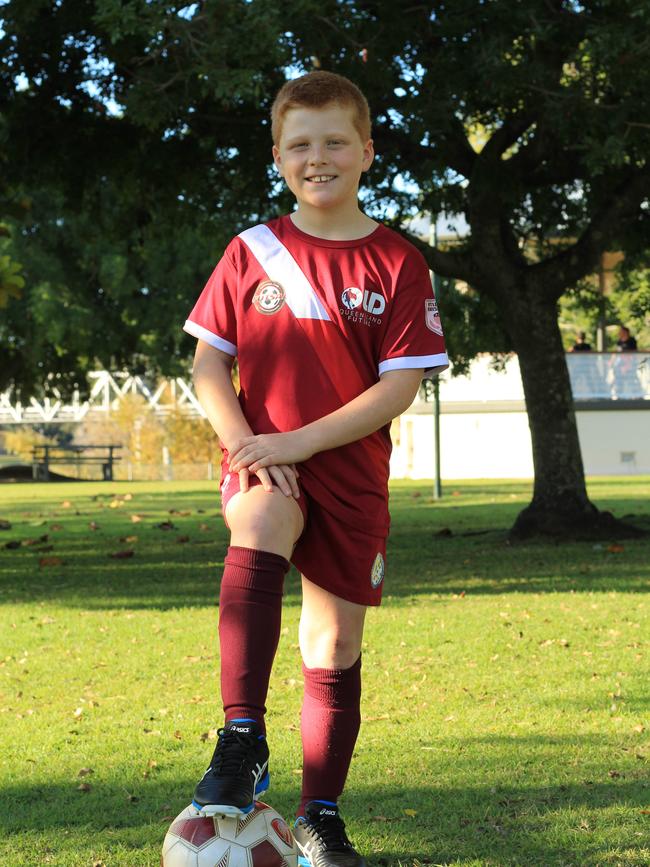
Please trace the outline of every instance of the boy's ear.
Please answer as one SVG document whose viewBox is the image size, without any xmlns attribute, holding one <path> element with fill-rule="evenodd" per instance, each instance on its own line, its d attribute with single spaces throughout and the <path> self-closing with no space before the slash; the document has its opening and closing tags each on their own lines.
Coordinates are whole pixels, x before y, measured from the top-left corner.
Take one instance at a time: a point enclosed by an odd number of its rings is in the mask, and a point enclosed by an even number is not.
<svg viewBox="0 0 650 867">
<path fill-rule="evenodd" d="M 364 150 L 362 168 L 363 171 L 367 171 L 370 167 L 374 159 L 374 144 L 372 139 L 369 139 L 364 146 Z"/>
<path fill-rule="evenodd" d="M 279 173 L 282 174 L 281 158 L 279 148 L 275 145 L 273 145 L 272 150 L 273 159 L 276 167 Z"/>
</svg>

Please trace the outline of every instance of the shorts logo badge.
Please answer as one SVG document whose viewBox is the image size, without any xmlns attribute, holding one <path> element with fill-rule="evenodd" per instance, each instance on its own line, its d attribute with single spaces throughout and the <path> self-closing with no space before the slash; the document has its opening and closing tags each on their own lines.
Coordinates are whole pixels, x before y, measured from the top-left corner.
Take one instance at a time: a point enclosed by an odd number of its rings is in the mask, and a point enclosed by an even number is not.
<svg viewBox="0 0 650 867">
<path fill-rule="evenodd" d="M 370 581 L 372 588 L 375 589 L 381 584 L 384 578 L 385 568 L 384 560 L 381 553 L 377 553 L 371 570 Z"/>
<path fill-rule="evenodd" d="M 343 292 L 341 296 L 341 300 L 344 306 L 349 310 L 355 309 L 361 305 L 363 298 L 363 294 L 360 288 L 354 287 L 347 287 Z"/>
<path fill-rule="evenodd" d="M 267 315 L 271 315 L 276 313 L 281 309 L 285 302 L 285 292 L 282 286 L 278 282 L 272 281 L 264 281 L 258 285 L 253 297 L 252 301 L 255 308 L 258 312 Z"/>
<path fill-rule="evenodd" d="M 425 323 L 427 328 L 442 337 L 443 332 L 439 313 L 436 298 L 425 300 Z"/>
</svg>

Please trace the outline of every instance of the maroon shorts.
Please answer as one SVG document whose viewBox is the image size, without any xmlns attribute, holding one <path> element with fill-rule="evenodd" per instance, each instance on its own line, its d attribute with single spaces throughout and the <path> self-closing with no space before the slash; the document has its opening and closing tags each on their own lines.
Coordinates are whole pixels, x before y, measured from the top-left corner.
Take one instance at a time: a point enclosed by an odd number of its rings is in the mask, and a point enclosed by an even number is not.
<svg viewBox="0 0 650 867">
<path fill-rule="evenodd" d="M 368 606 L 380 605 L 385 571 L 386 545 L 386 536 L 376 536 L 348 526 L 324 509 L 306 494 L 299 481 L 300 495 L 297 501 L 306 524 L 290 558 L 293 565 L 310 581 L 339 597 L 351 602 Z M 224 521 L 227 502 L 240 490 L 238 473 L 229 473 L 223 466 L 221 490 Z M 251 487 L 261 483 L 257 476 L 251 475 L 248 482 Z"/>
</svg>

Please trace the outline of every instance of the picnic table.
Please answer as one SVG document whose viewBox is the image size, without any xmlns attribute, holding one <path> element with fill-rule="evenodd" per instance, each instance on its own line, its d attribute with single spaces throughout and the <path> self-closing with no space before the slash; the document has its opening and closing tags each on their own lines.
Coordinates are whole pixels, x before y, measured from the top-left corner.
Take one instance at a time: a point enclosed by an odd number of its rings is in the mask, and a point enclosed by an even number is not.
<svg viewBox="0 0 650 867">
<path fill-rule="evenodd" d="M 100 466 L 102 471 L 102 480 L 107 481 L 113 481 L 113 468 L 115 463 L 122 459 L 113 453 L 123 446 L 114 444 L 104 445 L 77 445 L 61 446 L 60 445 L 34 445 L 32 452 L 32 475 L 34 480 L 50 481 L 50 469 L 51 465 L 72 464 L 78 467 L 82 464 Z"/>
</svg>

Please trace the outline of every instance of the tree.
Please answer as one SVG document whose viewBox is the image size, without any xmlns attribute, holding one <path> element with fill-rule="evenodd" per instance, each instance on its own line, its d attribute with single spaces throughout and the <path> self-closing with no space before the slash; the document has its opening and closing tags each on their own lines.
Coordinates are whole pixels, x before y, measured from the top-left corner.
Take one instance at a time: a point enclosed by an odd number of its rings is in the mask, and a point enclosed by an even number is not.
<svg viewBox="0 0 650 867">
<path fill-rule="evenodd" d="M 611 532 L 612 523 L 588 499 L 557 314 L 558 300 L 595 268 L 604 250 L 640 247 L 649 219 L 650 70 L 646 61 L 650 4 L 641 0 L 598 0 L 580 5 L 572 0 L 461 0 L 404 5 L 382 0 L 292 0 L 280 6 L 270 0 L 213 0 L 177 8 L 156 0 L 61 2 L 53 6 L 14 3 L 4 6 L 6 35 L 0 45 L 5 60 L 1 103 L 13 135 L 8 138 L 15 184 L 54 186 L 73 215 L 100 213 L 104 195 L 122 202 L 102 230 L 109 248 L 129 228 L 137 238 L 124 251 L 125 274 L 139 276 L 119 304 L 134 310 L 135 324 L 107 316 L 108 336 L 131 353 L 144 348 L 130 342 L 155 308 L 180 310 L 196 288 L 174 293 L 167 284 L 142 302 L 138 239 L 155 221 L 159 203 L 164 204 L 163 225 L 171 228 L 178 213 L 188 226 L 210 224 L 222 234 L 288 207 L 290 198 L 270 181 L 267 113 L 270 101 L 288 70 L 329 69 L 347 74 L 361 85 L 374 109 L 377 156 L 363 199 L 369 211 L 399 225 L 416 211 L 465 215 L 469 235 L 451 249 L 420 245 L 432 268 L 444 277 L 465 280 L 479 295 L 472 308 L 502 321 L 494 342 L 513 346 L 519 357 L 531 429 L 535 470 L 534 500 L 518 517 L 513 535 Z M 176 364 L 183 349 L 163 328 L 167 343 L 152 339 L 148 357 Z M 18 71 L 25 76 L 26 90 L 17 93 L 13 82 Z M 112 298 L 95 275 L 93 293 Z M 72 154 L 74 165 L 62 172 L 64 154 Z M 32 134 L 46 122 L 47 141 Z M 111 116 L 104 107 L 110 99 L 119 107 Z"/>
</svg>

